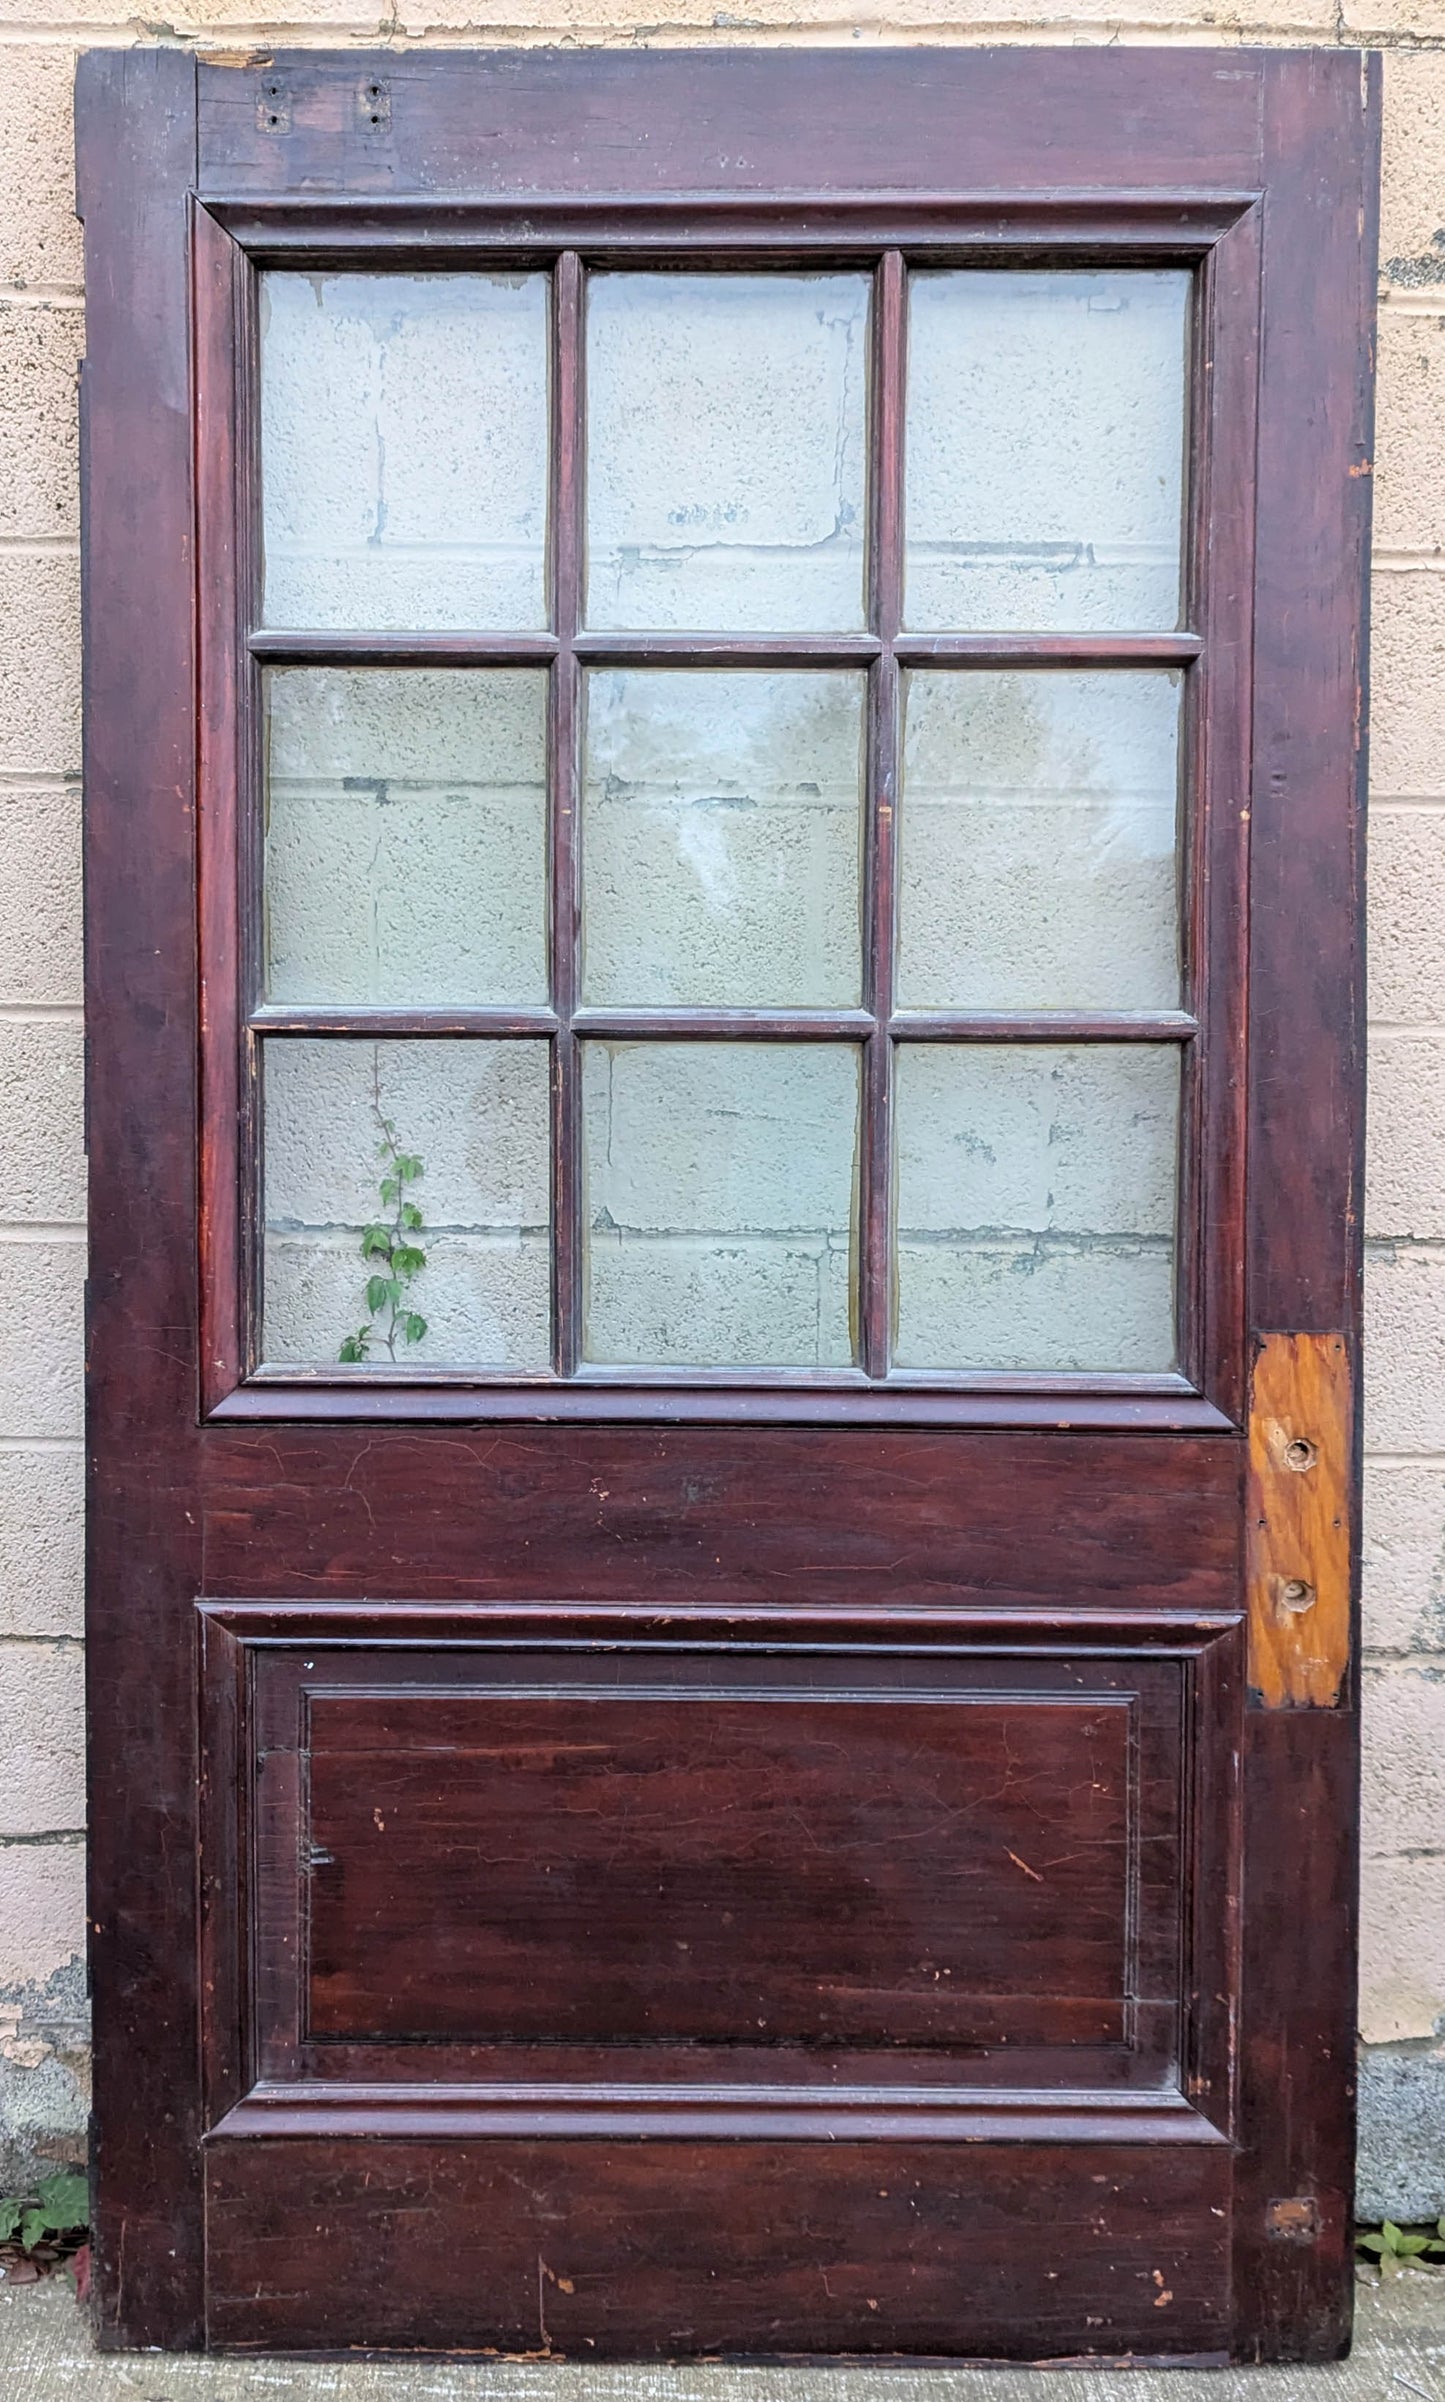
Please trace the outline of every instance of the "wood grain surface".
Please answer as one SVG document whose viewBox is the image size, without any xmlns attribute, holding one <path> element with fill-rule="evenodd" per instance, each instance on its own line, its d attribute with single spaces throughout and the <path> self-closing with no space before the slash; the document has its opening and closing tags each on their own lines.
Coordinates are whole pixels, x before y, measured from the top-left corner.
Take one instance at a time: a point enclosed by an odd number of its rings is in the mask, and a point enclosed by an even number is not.
<svg viewBox="0 0 1445 2402">
<path fill-rule="evenodd" d="M 98 2333 L 107 2346 L 434 2350 L 544 2357 L 1333 2358 L 1349 2340 L 1357 1722 L 1348 1643 L 1357 1550 L 1361 780 L 1378 65 L 1348 51 L 279 52 L 229 65 L 164 47 L 85 59 L 77 109 L 89 311 L 85 398 L 87 957 L 90 1012 L 89 1634 Z M 1157 1377 L 886 1377 L 890 829 L 871 826 L 867 1004 L 839 1034 L 871 1050 L 861 1364 L 836 1380 L 578 1375 L 576 860 L 556 828 L 549 1005 L 526 1022 L 556 1046 L 557 1354 L 533 1386 L 259 1374 L 255 1338 L 257 931 L 260 663 L 531 661 L 550 677 L 558 794 L 574 797 L 581 662 L 773 657 L 754 640 L 587 637 L 580 625 L 580 322 L 586 273 L 606 263 L 863 264 L 878 281 L 873 629 L 841 649 L 870 683 L 873 794 L 889 797 L 897 666 L 1167 665 L 1185 681 L 1184 992 L 1166 1024 L 1069 1020 L 1070 1039 L 1177 1043 L 1183 1067 L 1178 1371 Z M 487 262 L 556 276 L 554 626 L 537 638 L 258 635 L 254 332 L 258 277 L 270 266 L 414 271 Z M 1195 279 L 1186 608 L 1163 636 L 909 638 L 896 625 L 901 290 L 914 262 L 1179 266 Z M 1060 1025 L 943 1017 L 928 1040 L 1057 1039 Z M 480 1019 L 411 1012 L 407 1032 L 484 1032 Z M 793 635 L 776 658 L 817 666 L 817 640 Z"/>
</svg>

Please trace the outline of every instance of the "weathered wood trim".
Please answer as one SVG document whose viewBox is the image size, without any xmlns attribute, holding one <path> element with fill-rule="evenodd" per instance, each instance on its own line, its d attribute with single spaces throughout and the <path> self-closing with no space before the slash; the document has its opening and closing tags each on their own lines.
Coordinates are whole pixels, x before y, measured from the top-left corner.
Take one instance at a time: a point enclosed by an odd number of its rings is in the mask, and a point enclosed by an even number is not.
<svg viewBox="0 0 1445 2402">
<path fill-rule="evenodd" d="M 92 2134 L 95 2327 L 102 2346 L 196 2346 L 202 2341 L 203 2234 L 197 2075 L 195 1592 L 201 1580 L 197 1382 L 195 680 L 189 214 L 196 173 L 196 59 L 176 47 L 92 51 L 80 60 L 76 88 L 79 208 L 85 224 L 86 342 L 82 414 L 85 874 L 90 1240 L 87 1321 L 87 1642 L 90 1854 L 88 1910 L 97 2105 Z"/>
</svg>

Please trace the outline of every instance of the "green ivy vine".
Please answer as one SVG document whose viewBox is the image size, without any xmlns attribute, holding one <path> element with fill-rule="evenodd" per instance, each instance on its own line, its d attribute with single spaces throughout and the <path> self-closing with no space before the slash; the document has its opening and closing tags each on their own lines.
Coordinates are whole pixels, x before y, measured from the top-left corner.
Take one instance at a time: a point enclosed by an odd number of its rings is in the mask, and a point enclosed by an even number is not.
<svg viewBox="0 0 1445 2402">
<path fill-rule="evenodd" d="M 382 1343 L 393 1362 L 398 1358 L 398 1342 L 407 1347 L 418 1345 L 427 1333 L 427 1319 L 411 1306 L 410 1288 L 427 1264 L 427 1253 L 419 1239 L 424 1230 L 423 1214 L 415 1196 L 415 1187 L 425 1172 L 422 1158 L 401 1148 L 394 1121 L 382 1111 L 378 1055 L 373 1053 L 371 1110 L 380 1136 L 377 1154 L 382 1166 L 379 1188 L 382 1215 L 363 1229 L 360 1254 L 369 1271 L 364 1292 L 369 1320 L 342 1341 L 338 1357 L 342 1364 L 362 1364 L 370 1358 L 373 1339 Z"/>
</svg>

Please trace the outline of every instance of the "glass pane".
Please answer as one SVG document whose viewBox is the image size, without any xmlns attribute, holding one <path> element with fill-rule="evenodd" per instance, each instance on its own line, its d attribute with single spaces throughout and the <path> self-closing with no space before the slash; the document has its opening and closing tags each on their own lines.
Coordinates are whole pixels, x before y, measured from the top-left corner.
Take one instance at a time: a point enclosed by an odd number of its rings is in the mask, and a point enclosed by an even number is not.
<svg viewBox="0 0 1445 2402">
<path fill-rule="evenodd" d="M 863 625 L 868 279 L 858 275 L 616 275 L 592 278 L 587 304 L 588 490 L 587 619 L 592 627 L 745 630 L 853 630 Z"/>
<path fill-rule="evenodd" d="M 1188 278 L 1186 272 L 1137 270 L 1061 272 L 983 270 L 917 273 L 911 278 L 907 400 L 906 623 L 917 629 L 1165 629 L 1179 623 Z"/>
<path fill-rule="evenodd" d="M 864 679 L 854 673 L 666 672 L 596 672 L 588 678 L 583 858 L 586 1001 L 597 1005 L 846 1006 L 858 1004 L 861 988 L 860 861 Z"/>
<path fill-rule="evenodd" d="M 266 997 L 283 1003 L 393 1006 L 538 1004 L 547 1001 L 545 826 L 546 675 L 538 671 L 286 669 L 267 674 Z"/>
<path fill-rule="evenodd" d="M 902 1367 L 1031 1371 L 1167 1371 L 1175 1360 L 1173 1287 L 1180 1060 L 1173 1046 L 901 1046 L 897 1052 L 897 1364 Z"/>
<path fill-rule="evenodd" d="M 271 1039 L 264 1042 L 264 1359 L 273 1363 L 401 1365 L 416 1370 L 466 1366 L 544 1370 L 550 1359 L 549 1059 L 545 1042 Z"/>
<path fill-rule="evenodd" d="M 592 1042 L 583 1046 L 586 1279 L 584 1351 L 588 1361 L 609 1364 L 819 1367 L 851 1364 L 850 1289 L 858 1139 L 859 1054 L 853 1046 L 709 1043 L 614 1045 Z"/>
<path fill-rule="evenodd" d="M 544 564 L 548 428 L 547 287 L 542 275 L 268 274 L 262 278 L 261 353 L 265 622 L 272 626 L 393 629 L 452 628 L 531 629 L 546 623 Z"/>
<path fill-rule="evenodd" d="M 906 677 L 903 803 L 899 819 L 898 999 L 902 1008 L 1177 1008 L 1180 982 L 1177 865 L 1179 681 L 1175 674 L 1122 672 L 922 672 Z"/>
</svg>

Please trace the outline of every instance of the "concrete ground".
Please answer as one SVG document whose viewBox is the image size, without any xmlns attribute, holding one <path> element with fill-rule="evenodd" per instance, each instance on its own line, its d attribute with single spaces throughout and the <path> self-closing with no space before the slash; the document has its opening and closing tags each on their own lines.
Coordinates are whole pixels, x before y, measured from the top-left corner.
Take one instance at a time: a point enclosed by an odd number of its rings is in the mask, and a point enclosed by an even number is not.
<svg viewBox="0 0 1445 2402">
<path fill-rule="evenodd" d="M 0 2402 L 1297 2402 L 1445 2402 L 1445 2275 L 1404 2274 L 1383 2287 L 1361 2287 L 1356 2349 L 1350 2361 L 1321 2369 L 1226 2370 L 1207 2372 L 856 2369 L 491 2365 L 406 2362 L 209 2361 L 155 2354 L 97 2357 L 89 2347 L 84 2321 L 63 2281 L 0 2291 Z"/>
</svg>

